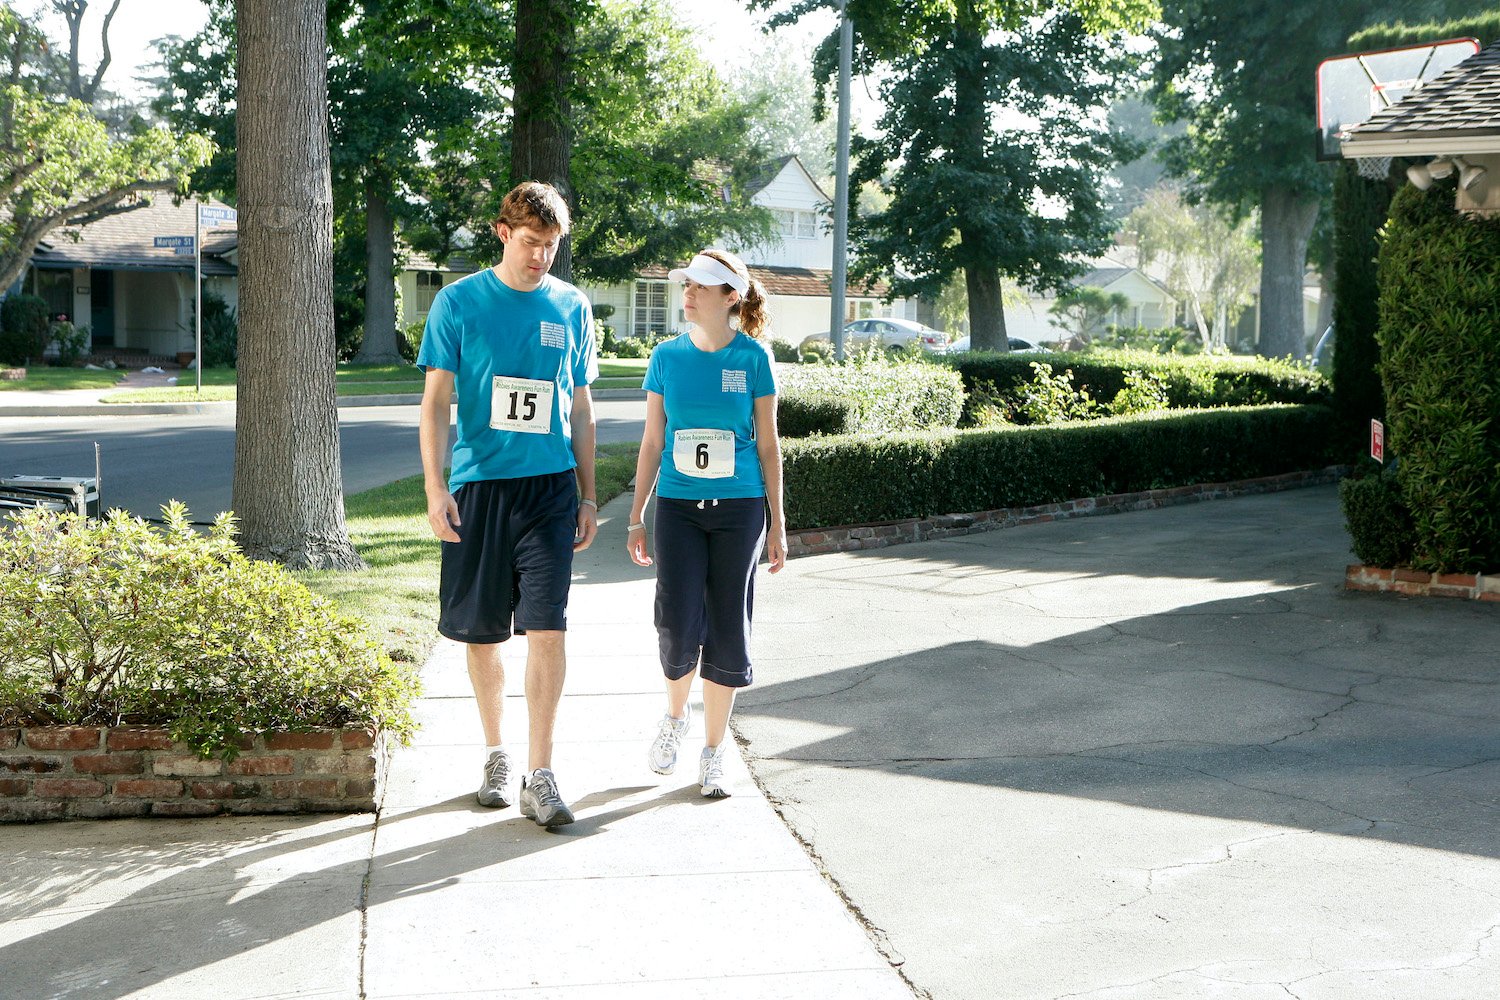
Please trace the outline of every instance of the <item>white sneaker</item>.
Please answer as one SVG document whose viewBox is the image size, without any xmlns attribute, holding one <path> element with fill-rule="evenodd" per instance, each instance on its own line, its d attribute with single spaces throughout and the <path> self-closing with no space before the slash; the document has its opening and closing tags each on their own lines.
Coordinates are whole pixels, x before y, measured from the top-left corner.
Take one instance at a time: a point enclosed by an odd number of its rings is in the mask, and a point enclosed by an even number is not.
<svg viewBox="0 0 1500 1000">
<path fill-rule="evenodd" d="M 702 796 L 708 798 L 725 798 L 731 794 L 724 788 L 723 771 L 723 761 L 726 749 L 726 743 L 714 748 L 704 748 L 700 757 L 699 768 L 699 780 Z"/>
<path fill-rule="evenodd" d="M 672 774 L 676 766 L 679 747 L 688 730 L 691 718 L 691 707 L 687 706 L 683 718 L 679 720 L 665 714 L 659 724 L 659 731 L 648 752 L 648 765 L 654 772 L 664 775 Z"/>
</svg>

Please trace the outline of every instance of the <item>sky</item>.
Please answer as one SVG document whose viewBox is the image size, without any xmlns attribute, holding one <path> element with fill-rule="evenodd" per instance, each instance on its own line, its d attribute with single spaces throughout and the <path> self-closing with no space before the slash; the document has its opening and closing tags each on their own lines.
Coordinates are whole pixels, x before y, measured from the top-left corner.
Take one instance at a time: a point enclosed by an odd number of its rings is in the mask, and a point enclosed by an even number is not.
<svg viewBox="0 0 1500 1000">
<path fill-rule="evenodd" d="M 151 41 L 167 33 L 189 37 L 201 29 L 207 18 L 207 8 L 198 0 L 122 0 L 111 26 L 110 41 L 112 60 L 104 81 L 109 88 L 133 96 L 146 96 L 135 78 L 151 72 L 149 65 L 156 57 Z M 757 50 L 775 42 L 761 33 L 764 17 L 750 15 L 742 4 L 729 0 L 670 0 L 684 22 L 694 28 L 702 42 L 703 53 L 724 69 L 738 68 L 754 57 Z M 91 67 L 99 57 L 98 32 L 111 0 L 92 0 L 87 11 L 81 46 L 81 59 Z M 798 38 L 821 37 L 833 28 L 832 14 L 778 33 Z M 32 14 L 50 7 L 46 0 L 22 0 L 12 5 L 23 14 Z M 54 38 L 65 41 L 65 27 L 61 18 L 50 14 L 49 29 Z"/>
</svg>

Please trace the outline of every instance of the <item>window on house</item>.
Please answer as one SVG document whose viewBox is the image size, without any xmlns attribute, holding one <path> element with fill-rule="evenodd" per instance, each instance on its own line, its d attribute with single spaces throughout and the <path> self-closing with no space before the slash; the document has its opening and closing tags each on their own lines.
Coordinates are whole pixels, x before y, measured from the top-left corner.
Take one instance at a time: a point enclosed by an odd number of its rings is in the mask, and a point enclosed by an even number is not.
<svg viewBox="0 0 1500 1000">
<path fill-rule="evenodd" d="M 443 276 L 440 272 L 424 271 L 419 271 L 416 276 L 416 284 L 417 290 L 415 308 L 420 315 L 430 312 L 436 295 L 443 286 Z"/>
<path fill-rule="evenodd" d="M 657 281 L 638 280 L 635 285 L 631 327 L 631 336 L 644 339 L 653 334 L 665 334 L 667 330 L 667 286 L 665 282 Z"/>
<path fill-rule="evenodd" d="M 817 239 L 817 217 L 815 212 L 810 211 L 786 209 L 774 209 L 773 213 L 776 220 L 778 234 L 785 239 Z"/>
<path fill-rule="evenodd" d="M 32 272 L 33 278 L 32 292 L 45 300 L 47 304 L 47 315 L 52 319 L 66 315 L 70 320 L 74 319 L 73 284 L 73 275 L 71 270 L 57 270 L 34 268 Z"/>
</svg>

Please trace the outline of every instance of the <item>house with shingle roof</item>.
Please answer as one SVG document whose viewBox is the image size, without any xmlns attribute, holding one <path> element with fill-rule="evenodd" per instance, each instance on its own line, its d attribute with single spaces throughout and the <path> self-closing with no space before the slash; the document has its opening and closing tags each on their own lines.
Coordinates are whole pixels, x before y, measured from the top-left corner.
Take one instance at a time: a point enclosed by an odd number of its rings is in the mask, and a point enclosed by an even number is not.
<svg viewBox="0 0 1500 1000">
<path fill-rule="evenodd" d="M 39 246 L 20 282 L 21 290 L 46 299 L 51 316 L 61 316 L 90 331 L 92 355 L 116 357 L 125 363 L 164 359 L 194 350 L 195 326 L 194 256 L 154 245 L 156 236 L 193 236 L 196 202 L 157 194 L 145 205 L 79 227 L 58 229 Z M 237 301 L 237 232 L 231 228 L 204 228 L 202 268 L 205 292 L 214 291 L 234 306 Z"/>
<path fill-rule="evenodd" d="M 753 246 L 722 245 L 744 259 L 751 273 L 767 287 L 772 337 L 797 345 L 808 336 L 829 331 L 833 245 L 829 197 L 795 155 L 787 155 L 762 166 L 746 183 L 753 202 L 771 211 L 777 224 L 771 241 Z M 667 266 L 651 266 L 641 269 L 631 281 L 611 284 L 579 284 L 594 305 L 612 309 L 608 322 L 620 336 L 644 337 L 687 329 L 680 284 L 667 280 Z M 443 268 L 421 254 L 412 254 L 400 279 L 403 324 L 423 321 L 438 289 L 479 266 L 455 256 Z M 888 305 L 881 300 L 890 291 L 884 282 L 850 286 L 846 294 L 848 319 L 887 315 L 933 323 L 931 306 L 914 299 L 897 299 Z"/>
<path fill-rule="evenodd" d="M 1500 214 L 1500 42 L 1479 51 L 1354 128 L 1341 146 L 1345 158 L 1378 157 L 1433 157 L 1462 178 L 1456 198 L 1457 210 L 1486 215 Z"/>
</svg>

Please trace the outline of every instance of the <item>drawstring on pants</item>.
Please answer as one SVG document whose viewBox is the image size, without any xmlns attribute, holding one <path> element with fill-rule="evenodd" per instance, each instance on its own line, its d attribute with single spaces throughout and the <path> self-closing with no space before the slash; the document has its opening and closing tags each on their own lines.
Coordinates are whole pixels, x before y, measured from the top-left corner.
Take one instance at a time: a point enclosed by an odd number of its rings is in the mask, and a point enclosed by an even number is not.
<svg viewBox="0 0 1500 1000">
<path fill-rule="evenodd" d="M 705 509 L 705 503 L 710 502 L 705 500 L 701 500 L 697 502 L 697 507 L 700 511 Z M 712 506 L 717 507 L 719 502 L 718 499 L 712 499 Z"/>
</svg>

